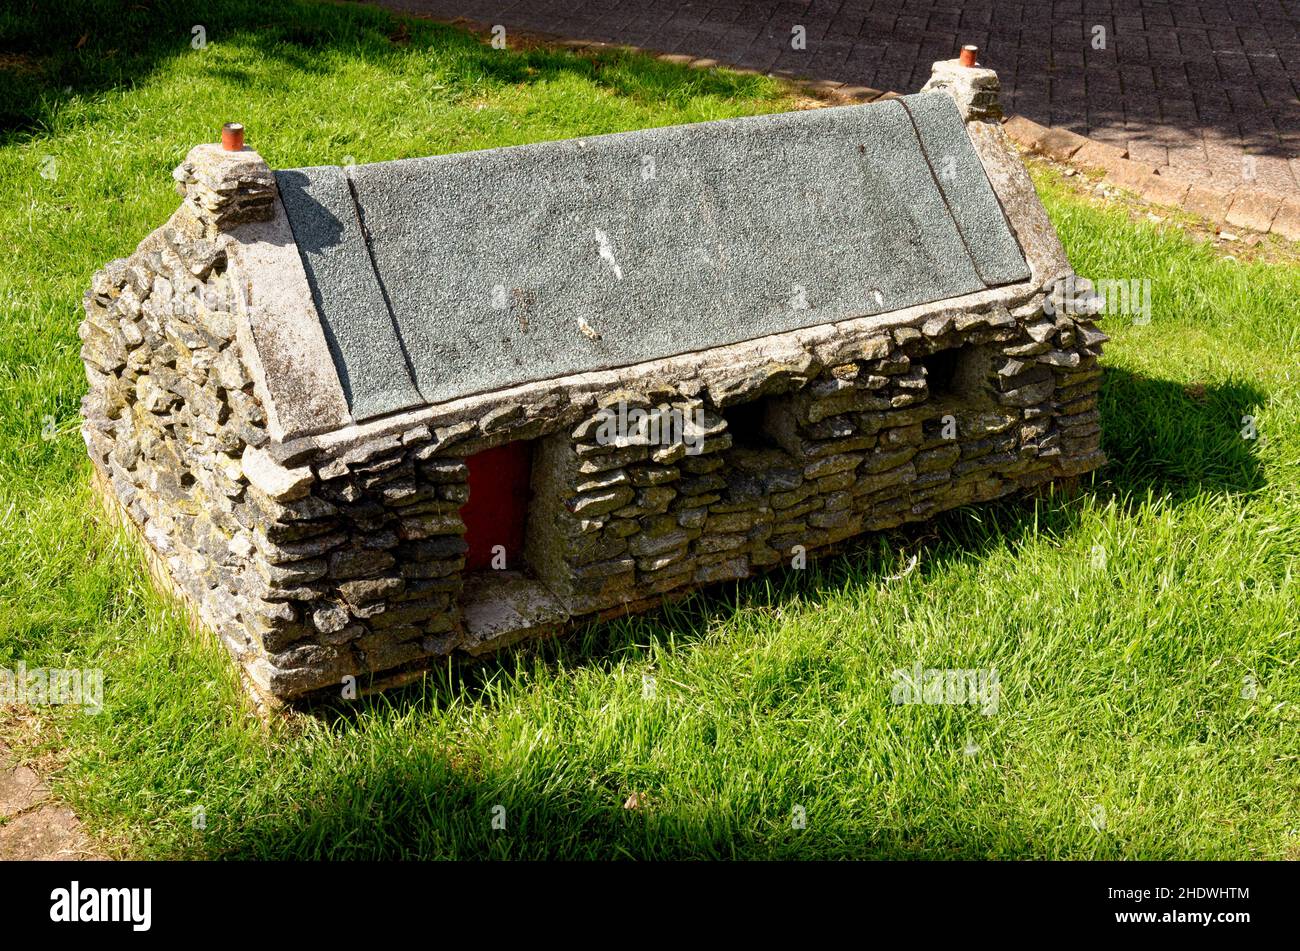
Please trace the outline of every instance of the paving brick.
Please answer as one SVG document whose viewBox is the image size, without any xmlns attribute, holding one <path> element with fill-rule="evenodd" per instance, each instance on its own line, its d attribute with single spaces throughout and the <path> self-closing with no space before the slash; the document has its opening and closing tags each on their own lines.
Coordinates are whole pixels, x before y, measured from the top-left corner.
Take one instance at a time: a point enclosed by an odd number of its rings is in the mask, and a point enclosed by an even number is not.
<svg viewBox="0 0 1300 951">
<path fill-rule="evenodd" d="M 1169 165 L 1179 169 L 1186 169 L 1196 177 L 1205 177 L 1204 167 L 1207 161 L 1207 154 L 1203 146 L 1197 143 L 1172 146 L 1168 149 Z M 1202 171 L 1201 175 L 1194 175 L 1197 170 Z"/>
<path fill-rule="evenodd" d="M 1037 150 L 1057 161 L 1067 161 L 1084 146 L 1088 145 L 1089 141 L 1086 137 L 1062 128 L 1049 128 L 1041 138 L 1037 146 Z"/>
<path fill-rule="evenodd" d="M 830 95 L 836 93 L 843 85 L 843 83 L 829 80 L 819 80 L 807 83 L 807 88 L 815 94 L 821 94 Z"/>
<path fill-rule="evenodd" d="M 1230 190 L 1203 183 L 1193 183 L 1183 201 L 1185 210 L 1206 218 L 1216 223 L 1222 222 L 1231 204 L 1233 195 Z"/>
<path fill-rule="evenodd" d="M 1153 176 L 1155 170 L 1153 166 L 1126 159 L 1114 159 L 1105 169 L 1107 182 L 1115 186 L 1137 194 L 1141 194 L 1147 178 Z"/>
<path fill-rule="evenodd" d="M 1300 199 L 1288 198 L 1282 202 L 1277 214 L 1272 223 L 1271 232 L 1289 240 L 1300 242 Z"/>
<path fill-rule="evenodd" d="M 1288 162 L 1283 158 L 1270 155 L 1251 156 L 1243 168 L 1243 175 L 1253 175 L 1253 180 L 1247 180 L 1246 185 L 1262 191 L 1285 193 L 1292 190 L 1294 184 Z"/>
<path fill-rule="evenodd" d="M 1155 166 L 1161 166 L 1169 164 L 1168 150 L 1166 146 L 1157 142 L 1142 140 L 1130 141 L 1128 149 L 1130 159 Z"/>
<path fill-rule="evenodd" d="M 1003 125 L 1003 129 L 1013 141 L 1027 149 L 1036 149 L 1038 144 L 1049 131 L 1048 128 L 1020 115 L 1016 115 L 1008 119 Z"/>
<path fill-rule="evenodd" d="M 1143 179 L 1140 191 L 1143 198 L 1152 203 L 1175 207 L 1181 207 L 1192 183 L 1189 179 L 1171 170 L 1163 169 L 1157 174 L 1152 174 Z"/>
<path fill-rule="evenodd" d="M 1106 169 L 1115 163 L 1126 159 L 1127 153 L 1125 149 L 1112 145 L 1090 139 L 1089 143 L 1080 148 L 1072 158 L 1073 163 L 1089 168 Z"/>
<path fill-rule="evenodd" d="M 1282 198 L 1275 194 L 1254 189 L 1241 188 L 1236 191 L 1232 203 L 1225 218 L 1227 223 L 1236 227 L 1259 232 L 1268 232 L 1280 208 Z"/>
<path fill-rule="evenodd" d="M 859 85 L 846 85 L 840 87 L 837 92 L 839 96 L 861 102 L 872 102 L 884 95 L 883 91 L 869 86 Z"/>
</svg>

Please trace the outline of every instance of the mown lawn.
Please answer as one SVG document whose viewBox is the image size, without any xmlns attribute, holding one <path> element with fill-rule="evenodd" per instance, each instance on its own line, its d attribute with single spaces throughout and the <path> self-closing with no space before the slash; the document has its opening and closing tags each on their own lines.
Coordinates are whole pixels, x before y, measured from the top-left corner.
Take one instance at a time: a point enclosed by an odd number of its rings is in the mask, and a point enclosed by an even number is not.
<svg viewBox="0 0 1300 951">
<path fill-rule="evenodd" d="M 1102 410 L 1109 465 L 1077 493 L 956 511 L 921 530 L 870 537 L 850 552 L 799 571 L 716 590 L 660 614 L 602 626 L 367 702 L 345 719 L 301 718 L 266 731 L 247 712 L 225 653 L 190 634 L 179 612 L 152 592 L 137 549 L 97 515 L 78 429 L 80 296 L 99 264 L 128 252 L 177 205 L 169 174 L 188 148 L 237 118 L 272 166 L 374 161 L 791 108 L 787 94 L 766 78 L 688 71 L 631 55 L 492 50 L 467 34 L 352 7 L 265 2 L 194 15 L 166 2 L 0 16 L 0 84 L 10 83 L 0 153 L 0 666 L 103 667 L 106 708 L 98 717 L 49 708 L 21 736 L 24 752 L 61 751 L 56 789 L 109 846 L 134 857 L 576 857 L 1279 858 L 1300 856 L 1300 672 L 1296 668 L 1300 612 L 1300 268 L 1228 260 L 1176 231 L 1079 202 L 1059 183 L 1040 175 L 1041 193 L 1081 274 L 1153 281 L 1154 316 L 1147 326 L 1111 317 Z M 996 714 L 965 707 L 892 704 L 893 670 L 922 667 L 997 669 L 1002 691 Z M 1259 438 L 1242 439 L 1243 416 L 1254 416 Z M 196 24 L 206 27 L 207 49 L 190 48 Z"/>
</svg>

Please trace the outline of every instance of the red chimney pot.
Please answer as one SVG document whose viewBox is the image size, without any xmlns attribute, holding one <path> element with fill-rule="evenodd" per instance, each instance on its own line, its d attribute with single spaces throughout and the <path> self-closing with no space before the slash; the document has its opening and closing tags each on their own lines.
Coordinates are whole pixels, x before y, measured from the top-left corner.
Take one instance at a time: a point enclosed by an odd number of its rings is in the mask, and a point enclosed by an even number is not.
<svg viewBox="0 0 1300 951">
<path fill-rule="evenodd" d="M 244 146 L 244 126 L 239 123 L 227 123 L 222 126 L 221 137 L 221 144 L 223 149 L 227 151 L 241 151 Z"/>
</svg>

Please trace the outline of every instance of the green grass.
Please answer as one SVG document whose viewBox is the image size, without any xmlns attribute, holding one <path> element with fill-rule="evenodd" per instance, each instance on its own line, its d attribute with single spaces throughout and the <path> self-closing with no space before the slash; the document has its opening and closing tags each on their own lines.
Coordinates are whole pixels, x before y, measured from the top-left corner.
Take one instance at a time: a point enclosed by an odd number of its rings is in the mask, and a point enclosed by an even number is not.
<svg viewBox="0 0 1300 951">
<path fill-rule="evenodd" d="M 106 708 L 98 717 L 46 709 L 42 734 L 26 748 L 59 747 L 66 762 L 55 785 L 96 833 L 135 857 L 875 857 L 1278 858 L 1298 855 L 1300 783 L 1297 647 L 1300 538 L 1300 276 L 1295 268 L 1228 261 L 1179 234 L 1083 204 L 1047 176 L 1038 184 L 1077 270 L 1096 277 L 1152 279 L 1155 315 L 1147 327 L 1112 318 L 1102 407 L 1109 466 L 1077 494 L 963 509 L 913 532 L 881 534 L 811 568 L 716 590 L 658 614 L 597 627 L 366 702 L 345 719 L 303 719 L 265 732 L 245 710 L 226 654 L 189 634 L 180 613 L 150 590 L 138 548 L 97 516 L 77 432 L 79 299 L 96 266 L 126 253 L 177 205 L 168 174 L 190 146 L 237 118 L 273 167 L 388 159 L 790 108 L 780 88 L 764 78 L 688 71 L 630 55 L 495 51 L 450 28 L 396 22 L 369 9 L 260 3 L 222 5 L 223 15 L 179 14 L 180 4 L 140 4 L 119 18 L 96 3 L 89 32 L 75 16 L 0 19 L 0 53 L 29 49 L 0 140 L 0 639 L 0 666 L 103 667 Z M 891 703 L 892 670 L 923 667 L 997 668 L 1003 689 L 998 711 Z M 206 23 L 209 48 L 190 50 L 190 23 Z M 1241 416 L 1256 416 L 1259 439 L 1240 438 Z M 806 829 L 791 828 L 796 805 L 807 814 Z M 622 808 L 633 791 L 646 797 L 641 809 Z M 917 570 L 892 580 L 915 553 Z M 39 175 L 52 155 L 57 178 Z M 498 804 L 507 828 L 491 827 Z"/>
</svg>

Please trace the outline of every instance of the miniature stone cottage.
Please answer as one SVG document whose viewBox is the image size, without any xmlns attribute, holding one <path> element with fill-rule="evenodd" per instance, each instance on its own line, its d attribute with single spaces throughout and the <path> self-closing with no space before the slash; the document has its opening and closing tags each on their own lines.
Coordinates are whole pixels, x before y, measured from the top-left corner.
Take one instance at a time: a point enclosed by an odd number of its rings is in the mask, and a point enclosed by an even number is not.
<svg viewBox="0 0 1300 951">
<path fill-rule="evenodd" d="M 349 676 L 374 687 L 400 682 L 450 654 L 481 655 L 521 638 L 652 606 L 662 599 L 785 564 L 852 537 L 1079 474 L 1099 466 L 1098 359 L 1102 340 L 1025 170 L 1000 129 L 994 73 L 942 62 L 924 93 L 872 103 L 368 165 L 272 171 L 242 142 L 197 146 L 175 173 L 183 205 L 129 257 L 106 265 L 86 296 L 84 433 L 100 488 L 147 540 L 155 568 L 234 654 L 259 698 L 281 702 L 333 691 Z"/>
</svg>

